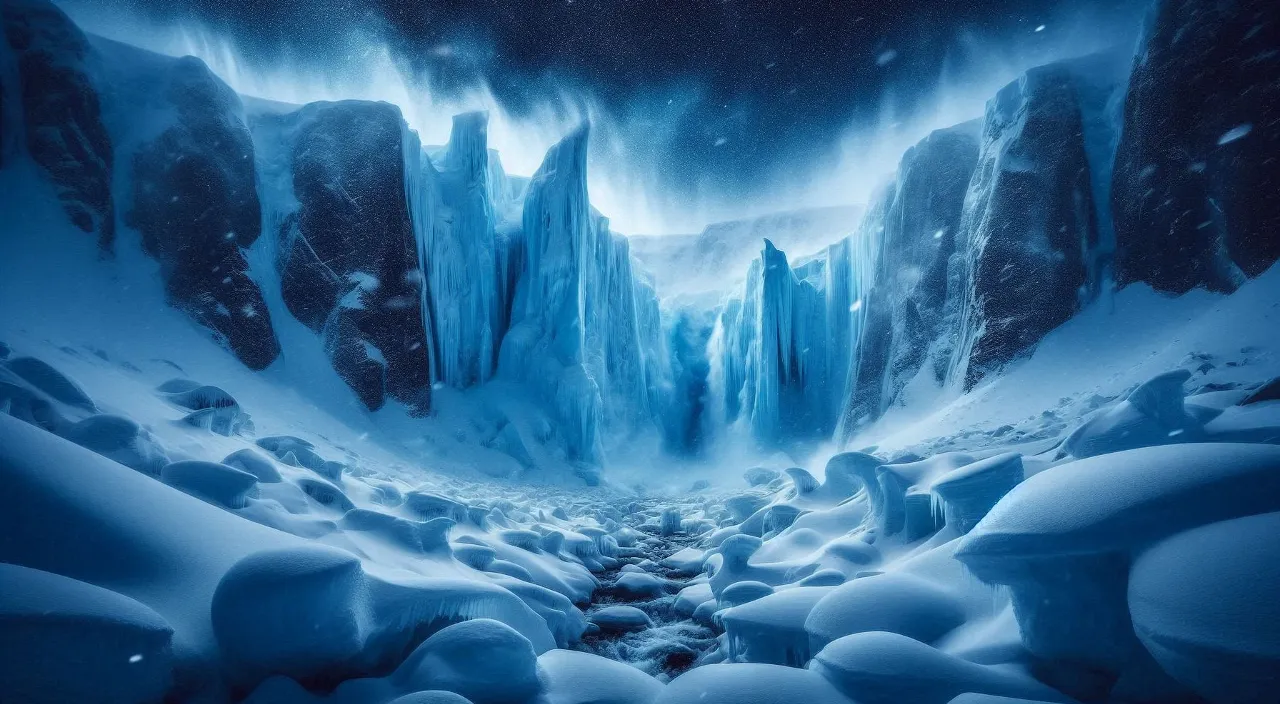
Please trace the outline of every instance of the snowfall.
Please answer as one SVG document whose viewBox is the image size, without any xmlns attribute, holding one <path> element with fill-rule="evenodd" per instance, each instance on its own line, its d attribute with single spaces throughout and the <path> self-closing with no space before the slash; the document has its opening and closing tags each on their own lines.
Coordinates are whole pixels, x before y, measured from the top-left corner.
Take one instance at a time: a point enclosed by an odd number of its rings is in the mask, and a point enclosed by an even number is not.
<svg viewBox="0 0 1280 704">
<path fill-rule="evenodd" d="M 371 334 L 334 331 L 380 287 L 375 275 L 356 269 L 323 330 L 309 327 L 283 292 L 276 234 L 307 220 L 294 140 L 343 104 L 290 107 L 245 97 L 234 111 L 253 143 L 263 236 L 234 250 L 260 299 L 278 355 L 256 367 L 166 284 L 174 271 L 125 212 L 144 145 L 181 116 L 138 98 L 172 60 L 91 36 L 86 45 L 116 163 L 109 180 L 121 211 L 110 255 L 68 215 L 68 185 L 11 125 L 45 118 L 1 92 L 0 229 L 0 702 L 244 702 L 252 704 L 1000 704 L 1047 702 L 1280 702 L 1280 266 L 1180 292 L 1140 279 L 1082 298 L 1033 342 L 973 376 L 981 341 L 956 354 L 948 341 L 983 328 L 937 314 L 937 335 L 883 353 L 869 410 L 857 399 L 875 329 L 862 306 L 897 319 L 908 296 L 868 284 L 891 257 L 856 251 L 888 227 L 886 210 L 911 208 L 909 158 L 928 159 L 925 143 L 905 158 L 885 207 L 819 213 L 851 217 L 847 231 L 790 259 L 759 235 L 770 223 L 716 230 L 717 256 L 755 261 L 721 289 L 670 297 L 585 198 L 586 128 L 566 136 L 532 178 L 508 177 L 484 142 L 484 114 L 459 115 L 447 147 L 424 147 L 407 127 L 392 138 L 421 296 L 409 304 L 431 356 L 429 413 L 382 381 L 375 407 L 335 350 L 354 339 L 362 363 L 393 371 L 399 363 Z M 1008 164 L 1015 136 L 990 133 L 1010 89 L 1022 90 L 1020 120 L 1036 105 L 1031 73 L 989 104 L 986 128 L 950 132 L 999 175 L 1040 167 Z M 971 164 L 955 194 L 954 225 L 1000 218 L 999 184 L 985 188 Z M 25 63 L 14 27 L 48 21 L 41 0 L 15 0 L 3 9 L 12 47 L 0 47 L 0 73 L 9 87 Z M 707 268 L 691 238 L 660 254 L 665 280 L 689 282 Z M 1100 80 L 1098 70 L 1071 63 L 1072 76 Z M 1097 101 L 1116 107 L 1126 80 Z M 733 228 L 750 231 L 724 255 Z"/>
</svg>

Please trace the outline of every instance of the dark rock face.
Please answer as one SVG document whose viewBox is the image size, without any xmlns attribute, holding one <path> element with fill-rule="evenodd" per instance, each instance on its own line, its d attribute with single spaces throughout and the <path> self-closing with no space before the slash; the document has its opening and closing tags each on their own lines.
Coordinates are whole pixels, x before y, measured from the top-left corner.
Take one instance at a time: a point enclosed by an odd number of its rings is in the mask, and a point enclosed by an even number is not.
<svg viewBox="0 0 1280 704">
<path fill-rule="evenodd" d="M 1125 108 L 1124 133 L 1117 159 L 1112 198 L 1118 245 L 1117 282 L 1145 281 L 1157 289 L 1178 294 L 1199 286 L 1222 291 L 1234 290 L 1246 277 L 1260 274 L 1280 257 L 1280 7 L 1271 0 L 1160 0 L 1152 16 L 1132 74 Z"/>
<path fill-rule="evenodd" d="M 865 314 L 851 402 L 845 411 L 849 421 L 870 420 L 880 415 L 931 358 L 941 360 L 932 371 L 940 385 L 946 374 L 949 348 L 937 352 L 944 344 L 949 284 L 949 266 L 956 247 L 965 195 L 978 157 L 978 121 L 935 132 L 907 151 L 901 161 L 895 183 L 884 191 L 868 215 L 862 235 L 879 239 L 879 255 L 874 275 L 874 286 L 862 302 Z"/>
<path fill-rule="evenodd" d="M 388 104 L 349 101 L 308 105 L 285 119 L 296 119 L 299 125 L 292 149 L 294 193 L 301 207 L 282 226 L 280 267 L 284 302 L 297 319 L 321 335 L 335 368 L 371 411 L 384 406 L 387 395 L 406 404 L 413 412 L 426 414 L 430 398 L 430 361 L 422 309 L 422 281 L 413 226 L 410 219 L 404 185 L 403 122 L 398 109 Z"/>
<path fill-rule="evenodd" d="M 141 233 L 143 249 L 159 261 L 170 303 L 215 332 L 250 369 L 264 369 L 281 351 L 261 292 L 248 273 L 248 265 L 241 249 L 256 241 L 261 231 L 261 213 L 254 176 L 254 149 L 238 97 L 197 59 L 190 57 L 175 60 L 167 71 L 166 84 L 158 87 L 174 107 L 174 123 L 135 154 L 133 165 L 133 207 L 127 221 Z"/>
<path fill-rule="evenodd" d="M 1024 76 L 1002 89 L 987 105 L 980 153 L 963 214 L 963 250 L 970 283 L 960 330 L 968 338 L 956 348 L 959 356 L 969 352 L 964 382 L 966 388 L 1024 352 L 1073 315 L 1088 292 L 1088 270 L 1097 241 L 1097 226 L 1078 95 L 1070 65 L 1053 64 L 1028 71 Z"/>
<path fill-rule="evenodd" d="M 114 241 L 115 225 L 111 190 L 112 144 L 102 120 L 98 93 L 90 80 L 88 64 L 92 54 L 85 36 L 58 7 L 42 0 L 6 0 L 0 8 L 5 38 L 14 54 L 18 86 L 4 88 L 5 100 L 20 100 L 27 149 L 34 160 L 48 174 L 71 221 L 84 232 L 96 234 L 103 250 L 110 251 Z"/>
</svg>

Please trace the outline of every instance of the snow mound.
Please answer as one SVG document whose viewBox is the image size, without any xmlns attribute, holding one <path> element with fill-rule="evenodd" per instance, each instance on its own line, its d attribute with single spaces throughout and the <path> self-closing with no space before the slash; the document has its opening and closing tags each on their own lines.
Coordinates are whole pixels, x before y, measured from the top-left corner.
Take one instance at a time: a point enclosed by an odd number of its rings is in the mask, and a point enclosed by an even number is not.
<svg viewBox="0 0 1280 704">
<path fill-rule="evenodd" d="M 549 704 L 647 704 L 655 699 L 663 689 L 662 683 L 631 666 L 586 653 L 559 649 L 548 651 L 537 658 L 542 686 L 542 695 Z"/>
<path fill-rule="evenodd" d="M 526 701 L 538 692 L 540 686 L 537 673 L 538 657 L 528 639 L 505 624 L 489 619 L 475 619 L 455 624 L 437 632 L 417 647 L 396 672 L 394 680 L 409 689 L 440 689 L 460 694 L 475 704 L 510 704 Z"/>
<path fill-rule="evenodd" d="M 116 702 L 159 702 L 171 687 L 174 661 L 171 645 L 173 630 L 158 613 L 129 597 L 66 577 L 16 565 L 0 564 L 0 649 L 6 654 L 0 664 L 0 690 L 8 701 L 38 704 L 77 701 Z"/>
<path fill-rule="evenodd" d="M 954 527 L 961 533 L 968 533 L 1001 498 L 1023 480 L 1024 470 L 1021 455 L 1017 453 L 1005 453 L 958 468 L 944 475 L 932 484 L 932 489 L 943 501 L 946 524 Z"/>
<path fill-rule="evenodd" d="M 256 476 L 240 469 L 219 463 L 194 460 L 186 460 L 168 464 L 161 471 L 160 479 L 167 484 L 198 498 L 229 509 L 243 508 L 250 493 L 254 490 L 258 480 Z"/>
<path fill-rule="evenodd" d="M 961 604 L 954 596 L 929 582 L 907 574 L 891 573 L 853 580 L 838 587 L 823 597 L 814 607 L 806 619 L 805 628 L 809 635 L 811 652 L 817 652 L 834 640 L 850 634 L 873 631 L 893 632 L 926 643 L 933 642 L 964 622 L 965 614 Z"/>
<path fill-rule="evenodd" d="M 728 657 L 733 660 L 801 667 L 811 658 L 810 639 L 805 629 L 806 619 L 817 604 L 832 591 L 833 587 L 796 587 L 774 593 L 721 612 L 720 616 L 725 628 L 729 648 Z"/>
<path fill-rule="evenodd" d="M 1210 524 L 1187 531 L 1156 544 L 1134 561 L 1128 587 L 1128 603 L 1137 636 L 1168 673 L 1211 702 L 1263 702 L 1274 698 L 1280 689 L 1280 604 L 1275 597 L 1276 586 L 1280 584 L 1280 513 L 1269 513 Z"/>
<path fill-rule="evenodd" d="M 909 701 L 915 704 L 945 704 L 960 694 L 972 692 L 1064 702 L 1071 700 L 1033 679 L 961 660 L 903 635 L 881 632 L 866 632 L 843 637 L 832 642 L 814 657 L 809 669 L 825 677 L 840 691 L 861 704 L 896 704 Z"/>
<path fill-rule="evenodd" d="M 97 414 L 84 419 L 63 430 L 62 434 L 66 439 L 126 466 L 151 476 L 158 476 L 168 461 L 163 449 L 151 433 L 132 420 L 121 416 L 106 414 Z"/>
<path fill-rule="evenodd" d="M 14 357 L 3 362 L 6 368 L 39 390 L 60 402 L 84 411 L 97 412 L 97 407 L 79 383 L 42 360 L 32 357 Z"/>
<path fill-rule="evenodd" d="M 1126 675 L 1137 678 L 1142 664 L 1126 594 L 1131 556 L 1156 541 L 1201 525 L 1252 514 L 1280 510 L 1280 446 L 1204 443 L 1140 448 L 1057 465 L 1031 477 L 1005 496 L 958 546 L 954 556 L 985 583 L 1008 585 L 1025 648 L 1050 665 L 1046 680 L 1071 692 L 1074 683 L 1102 680 L 1076 693 L 1092 697 Z"/>
<path fill-rule="evenodd" d="M 555 645 L 546 623 L 513 593 L 494 585 L 464 579 L 399 577 L 384 580 L 365 572 L 358 557 L 344 551 L 317 545 L 307 545 L 287 549 L 260 551 L 241 560 L 222 578 L 212 602 L 213 626 L 223 653 L 244 680 L 256 681 L 270 674 L 285 674 L 303 682 L 334 683 L 344 679 L 388 671 L 424 636 L 459 621 L 496 617 L 518 625 L 518 637 L 544 651 Z M 466 637 L 466 628 L 453 634 Z"/>
<path fill-rule="evenodd" d="M 700 667 L 684 674 L 672 681 L 655 700 L 653 704 L 707 704 L 711 702 L 731 702 L 735 704 L 793 704 L 798 701 L 807 704 L 851 704 L 851 700 L 845 697 L 824 678 L 807 670 L 768 664 L 717 664 Z"/>
</svg>

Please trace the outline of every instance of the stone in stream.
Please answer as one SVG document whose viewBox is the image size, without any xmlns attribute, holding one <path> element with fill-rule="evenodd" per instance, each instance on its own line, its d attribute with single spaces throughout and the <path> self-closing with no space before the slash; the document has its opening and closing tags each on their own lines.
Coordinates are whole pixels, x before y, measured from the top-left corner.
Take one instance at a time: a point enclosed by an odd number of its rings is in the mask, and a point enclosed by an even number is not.
<svg viewBox="0 0 1280 704">
<path fill-rule="evenodd" d="M 619 633 L 645 630 L 654 624 L 646 613 L 635 607 L 622 605 L 606 607 L 589 615 L 590 622 L 596 625 L 604 633 Z"/>
</svg>

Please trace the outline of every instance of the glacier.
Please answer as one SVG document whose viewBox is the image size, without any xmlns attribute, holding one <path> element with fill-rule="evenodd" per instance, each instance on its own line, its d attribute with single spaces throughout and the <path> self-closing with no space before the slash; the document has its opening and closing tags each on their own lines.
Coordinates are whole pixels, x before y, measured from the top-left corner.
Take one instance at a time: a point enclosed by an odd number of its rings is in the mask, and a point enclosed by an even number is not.
<svg viewBox="0 0 1280 704">
<path fill-rule="evenodd" d="M 1137 45 L 1026 67 L 966 120 L 920 135 L 864 205 L 807 208 L 707 225 L 699 235 L 623 236 L 592 202 L 588 169 L 597 128 L 585 121 L 558 136 L 531 177 L 510 173 L 490 141 L 491 112 L 457 113 L 443 143 L 411 127 L 399 105 L 362 99 L 290 104 L 238 93 L 198 58 L 165 56 L 88 33 L 48 0 L 6 0 L 0 7 L 0 572 L 0 700 L 292 704 L 642 704 L 696 702 L 1233 704 L 1276 701 L 1280 615 L 1272 595 L 1280 564 L 1280 267 L 1276 266 L 1277 27 L 1273 2 L 1154 1 Z"/>
</svg>

